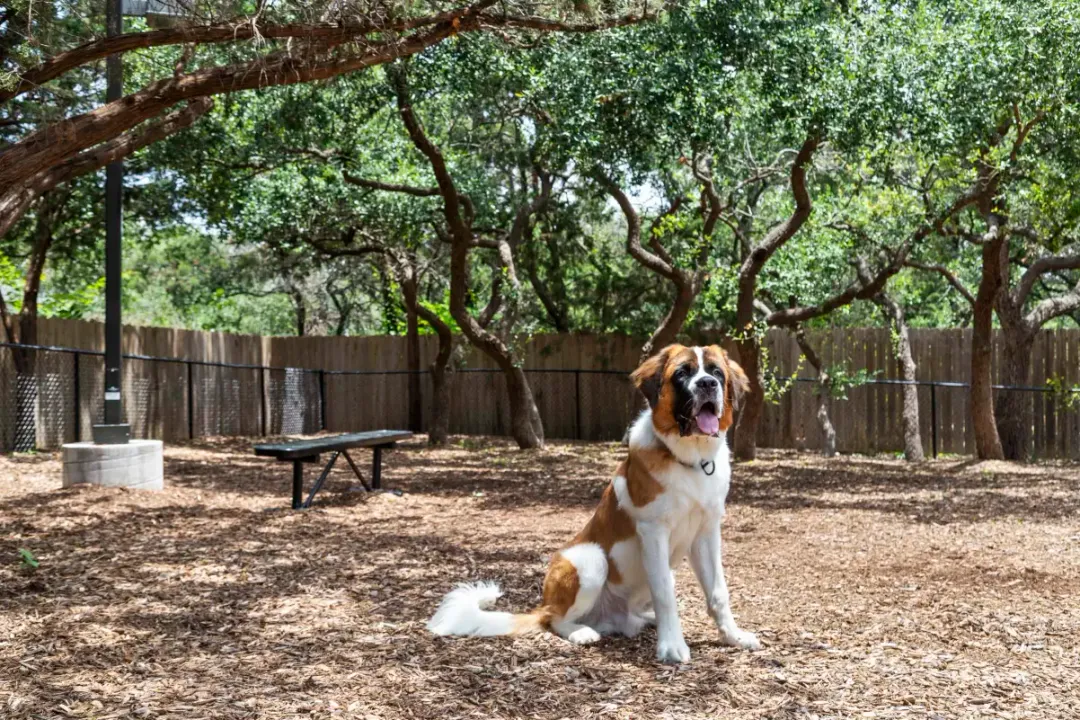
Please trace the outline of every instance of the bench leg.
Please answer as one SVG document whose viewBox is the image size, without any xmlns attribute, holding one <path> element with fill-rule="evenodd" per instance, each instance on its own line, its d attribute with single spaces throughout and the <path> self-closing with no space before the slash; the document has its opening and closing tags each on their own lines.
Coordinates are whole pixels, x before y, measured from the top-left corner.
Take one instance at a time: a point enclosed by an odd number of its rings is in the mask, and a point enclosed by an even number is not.
<svg viewBox="0 0 1080 720">
<path fill-rule="evenodd" d="M 303 463 L 299 460 L 293 461 L 293 475 L 292 498 L 292 509 L 300 509 L 302 505 L 303 471 Z"/>
<path fill-rule="evenodd" d="M 302 506 L 305 508 L 310 508 L 314 497 L 321 488 L 332 469 L 340 452 L 334 452 L 315 483 L 310 492 L 307 499 Z"/>
<path fill-rule="evenodd" d="M 373 449 L 372 482 L 372 486 L 373 490 L 381 489 L 381 470 L 382 448 L 376 445 Z"/>
<path fill-rule="evenodd" d="M 361 472 L 347 451 L 343 450 L 342 454 L 345 458 L 356 476 L 366 491 L 371 492 L 372 488 L 368 484 Z"/>
</svg>

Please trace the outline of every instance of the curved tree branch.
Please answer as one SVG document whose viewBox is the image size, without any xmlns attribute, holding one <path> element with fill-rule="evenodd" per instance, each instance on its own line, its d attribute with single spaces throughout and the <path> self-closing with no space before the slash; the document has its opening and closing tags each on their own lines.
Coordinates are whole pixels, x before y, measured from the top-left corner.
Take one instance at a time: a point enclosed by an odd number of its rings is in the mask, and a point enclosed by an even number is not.
<svg viewBox="0 0 1080 720">
<path fill-rule="evenodd" d="M 111 55 L 149 48 L 185 44 L 217 44 L 239 42 L 258 38 L 267 39 L 316 40 L 338 43 L 346 42 L 376 32 L 401 32 L 449 21 L 476 6 L 469 6 L 434 15 L 385 23 L 344 24 L 340 22 L 303 24 L 299 23 L 277 24 L 260 23 L 255 18 L 201 26 L 181 26 L 100 38 L 59 54 L 21 74 L 19 82 L 11 88 L 0 93 L 0 104 L 56 78 L 71 70 L 103 59 Z M 482 7 L 494 4 L 493 0 L 483 0 Z"/>
<path fill-rule="evenodd" d="M 740 275 L 756 275 L 771 256 L 799 230 L 811 213 L 812 203 L 806 184 L 806 172 L 820 143 L 820 137 L 814 132 L 806 137 L 790 168 L 790 187 L 796 207 L 790 217 L 770 230 L 762 241 L 752 251 L 740 270 Z"/>
<path fill-rule="evenodd" d="M 491 323 L 503 305 L 503 297 L 502 292 L 503 276 L 496 267 L 493 267 L 493 271 L 491 287 L 491 293 L 487 304 L 478 316 L 477 321 L 481 328 L 488 329 Z"/>
<path fill-rule="evenodd" d="M 705 239 L 711 237 L 717 221 L 726 208 L 715 187 L 711 172 L 708 167 L 711 161 L 710 157 L 699 158 L 695 156 L 691 163 L 691 171 L 702 187 L 702 197 L 704 201 L 702 207 L 703 227 L 702 234 Z"/>
<path fill-rule="evenodd" d="M 186 129 L 211 109 L 213 103 L 211 98 L 196 98 L 181 109 L 174 110 L 159 118 L 126 132 L 99 146 L 82 152 L 55 167 L 41 172 L 31 178 L 27 182 L 0 195 L 0 237 L 4 236 L 25 214 L 34 201 L 63 183 L 96 171 L 111 163 L 124 158 L 149 145 Z"/>
<path fill-rule="evenodd" d="M 669 206 L 654 218 L 650 225 L 648 236 L 649 238 L 649 245 L 653 252 L 664 262 L 674 270 L 675 274 L 679 272 L 671 256 L 662 245 L 660 241 L 660 227 L 664 220 L 676 214 L 685 200 L 685 197 L 680 196 L 675 198 L 670 202 Z"/>
<path fill-rule="evenodd" d="M 859 278 L 853 282 L 843 291 L 815 305 L 791 307 L 775 311 L 766 317 L 766 322 L 771 326 L 792 326 L 820 316 L 826 315 L 857 300 L 870 300 L 882 292 L 889 279 L 903 267 L 903 257 L 899 255 L 873 276 Z"/>
<path fill-rule="evenodd" d="M 470 15 L 477 16 L 495 4 L 497 0 L 482 0 L 476 3 L 421 17 L 372 22 L 357 22 L 352 18 L 342 18 L 335 22 L 274 24 L 262 22 L 256 17 L 199 26 L 188 25 L 135 33 L 129 33 L 97 39 L 56 55 L 41 64 L 22 73 L 17 84 L 0 92 L 0 104 L 81 66 L 93 63 L 112 55 L 142 49 L 172 45 L 237 43 L 254 39 L 316 41 L 326 48 L 358 40 L 377 33 L 401 33 L 445 23 Z M 546 32 L 584 33 L 636 23 L 648 17 L 631 15 L 596 23 L 569 23 L 540 17 L 504 15 L 498 12 L 483 15 L 483 27 L 528 29 Z"/>
<path fill-rule="evenodd" d="M 316 81 L 390 62 L 416 53 L 460 33 L 515 29 L 567 32 L 589 32 L 639 21 L 638 16 L 627 16 L 600 23 L 570 24 L 530 17 L 484 13 L 488 0 L 480 4 L 463 7 L 437 17 L 432 16 L 413 33 L 404 37 L 397 33 L 376 33 L 357 50 L 329 56 L 325 53 L 292 54 L 279 52 L 244 62 L 204 69 L 158 80 L 129 95 L 90 111 L 42 127 L 9 147 L 0 156 L 0 193 L 82 151 L 116 136 L 184 100 L 243 90 Z M 82 57 L 80 64 L 115 53 L 115 46 L 103 46 Z M 191 42 L 190 37 L 176 36 L 177 42 Z"/>
<path fill-rule="evenodd" d="M 650 270 L 674 282 L 677 278 L 677 274 L 674 268 L 662 258 L 644 249 L 641 244 L 641 219 L 630 200 L 620 187 L 602 172 L 597 171 L 594 175 L 595 180 L 613 197 L 623 213 L 627 223 L 627 236 L 626 245 L 628 253 L 638 262 Z"/>
<path fill-rule="evenodd" d="M 362 178 L 354 175 L 343 169 L 342 176 L 346 183 L 356 186 L 371 189 L 405 194 L 416 197 L 431 197 L 440 195 L 440 188 L 424 188 L 384 182 Z"/>
<path fill-rule="evenodd" d="M 946 267 L 936 264 L 928 264 L 910 260 L 906 260 L 905 266 L 939 274 L 943 276 L 949 283 L 968 303 L 974 306 L 975 298 L 968 288 L 950 271 Z"/>
<path fill-rule="evenodd" d="M 513 248 L 517 247 L 523 239 L 525 231 L 532 216 L 540 212 L 548 203 L 552 193 L 553 179 L 551 174 L 538 170 L 538 174 L 540 181 L 540 192 L 530 201 L 523 203 L 517 210 L 506 242 Z"/>
<path fill-rule="evenodd" d="M 1072 255 L 1070 256 L 1053 256 L 1040 258 L 1034 262 L 1025 270 L 1015 291 L 1015 302 L 1019 305 L 1023 305 L 1027 300 L 1035 284 L 1042 275 L 1056 271 L 1080 269 L 1080 255 Z"/>
<path fill-rule="evenodd" d="M 1074 313 L 1080 309 L 1080 281 L 1070 292 L 1045 299 L 1037 304 L 1033 310 L 1027 315 L 1025 319 L 1029 326 L 1037 329 L 1053 318 Z"/>
<path fill-rule="evenodd" d="M 399 67 L 392 67 L 389 72 L 392 86 L 394 90 L 401 119 L 414 145 L 427 159 L 435 176 L 439 191 L 443 198 L 444 215 L 452 236 L 455 243 L 471 244 L 473 239 L 469 224 L 463 215 L 461 197 L 441 151 L 427 136 L 412 106 L 405 71 Z"/>
</svg>

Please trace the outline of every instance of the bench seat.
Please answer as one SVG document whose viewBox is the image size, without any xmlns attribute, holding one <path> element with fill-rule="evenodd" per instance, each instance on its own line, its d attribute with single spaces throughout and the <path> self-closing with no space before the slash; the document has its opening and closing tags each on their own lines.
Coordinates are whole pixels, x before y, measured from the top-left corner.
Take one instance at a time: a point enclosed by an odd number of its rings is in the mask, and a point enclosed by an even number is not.
<svg viewBox="0 0 1080 720">
<path fill-rule="evenodd" d="M 254 445 L 255 456 L 273 457 L 279 461 L 293 462 L 292 508 L 297 509 L 310 507 L 312 500 L 324 483 L 339 455 L 344 455 L 352 469 L 367 490 L 381 489 L 381 468 L 382 450 L 392 448 L 399 441 L 411 438 L 414 433 L 398 430 L 377 430 L 277 443 L 268 443 Z M 332 454 L 305 502 L 302 498 L 303 482 L 303 463 L 317 463 L 320 455 L 326 451 Z M 371 487 L 367 484 L 348 451 L 356 448 L 371 448 L 373 452 Z"/>
</svg>

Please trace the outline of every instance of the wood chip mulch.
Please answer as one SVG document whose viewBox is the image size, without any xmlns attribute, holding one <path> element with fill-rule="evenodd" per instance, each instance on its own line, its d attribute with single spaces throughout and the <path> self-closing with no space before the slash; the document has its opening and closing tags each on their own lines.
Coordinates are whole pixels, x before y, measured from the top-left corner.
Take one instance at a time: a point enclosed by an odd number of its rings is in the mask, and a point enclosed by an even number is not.
<svg viewBox="0 0 1080 720">
<path fill-rule="evenodd" d="M 689 569 L 678 572 L 681 613 L 693 660 L 680 668 L 654 662 L 655 632 L 578 648 L 552 636 L 486 639 L 440 639 L 427 634 L 423 625 L 442 594 L 460 580 L 493 579 L 503 583 L 505 609 L 524 610 L 536 604 L 547 555 L 581 527 L 623 452 L 617 444 L 550 443 L 543 451 L 519 452 L 500 439 L 455 438 L 451 447 L 430 451 L 418 440 L 387 454 L 383 484 L 404 494 L 357 492 L 345 465 L 336 469 L 312 511 L 289 512 L 289 467 L 253 457 L 247 440 L 214 440 L 166 448 L 166 491 L 158 493 L 90 488 L 61 489 L 57 456 L 0 456 L 0 717 L 13 720 L 36 718 L 672 718 L 1046 718 L 1080 718 L 1080 467 L 941 460 L 913 468 L 896 460 L 849 457 L 828 461 L 806 454 L 767 452 L 755 463 L 737 466 L 725 531 L 726 562 L 736 616 L 767 645 L 755 654 L 720 647 Z M 30 550 L 40 567 L 32 570 L 20 560 L 19 548 Z"/>
</svg>

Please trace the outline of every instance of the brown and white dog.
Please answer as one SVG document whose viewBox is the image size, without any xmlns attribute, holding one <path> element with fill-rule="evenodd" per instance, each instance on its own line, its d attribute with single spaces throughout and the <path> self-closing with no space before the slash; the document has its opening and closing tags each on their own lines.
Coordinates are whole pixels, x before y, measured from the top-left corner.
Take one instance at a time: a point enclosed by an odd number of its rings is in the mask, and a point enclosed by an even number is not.
<svg viewBox="0 0 1080 720">
<path fill-rule="evenodd" d="M 690 656 L 677 612 L 673 570 L 687 555 L 706 596 L 708 609 L 725 643 L 750 650 L 761 647 L 755 635 L 739 629 L 731 612 L 721 556 L 721 523 L 731 475 L 726 433 L 732 423 L 735 404 L 749 385 L 745 373 L 719 346 L 693 347 L 671 345 L 647 360 L 630 376 L 650 404 L 631 427 L 629 454 L 606 489 L 592 518 L 571 542 L 553 556 L 544 584 L 542 606 L 527 614 L 490 611 L 501 592 L 493 583 L 463 584 L 448 594 L 427 626 L 434 634 L 484 636 L 516 634 L 548 629 L 576 644 L 594 643 L 604 634 L 636 635 L 646 625 L 655 622 L 658 636 L 657 659 L 666 662 L 687 662 Z"/>
</svg>

